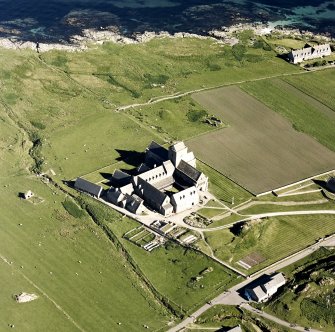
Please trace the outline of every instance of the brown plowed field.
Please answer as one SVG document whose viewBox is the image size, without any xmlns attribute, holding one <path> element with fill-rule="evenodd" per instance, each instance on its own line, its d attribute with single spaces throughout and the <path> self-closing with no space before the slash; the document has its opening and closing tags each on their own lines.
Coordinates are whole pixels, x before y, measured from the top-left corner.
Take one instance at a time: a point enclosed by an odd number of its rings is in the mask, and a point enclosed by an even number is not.
<svg viewBox="0 0 335 332">
<path fill-rule="evenodd" d="M 193 98 L 211 113 L 220 117 L 229 127 L 189 140 L 187 145 L 194 151 L 197 157 L 232 179 L 251 192 L 255 194 L 263 193 L 335 168 L 335 153 L 331 151 L 306 134 L 300 133 L 293 129 L 292 124 L 282 116 L 276 113 L 254 98 L 236 87 L 232 86 L 194 94 Z"/>
</svg>

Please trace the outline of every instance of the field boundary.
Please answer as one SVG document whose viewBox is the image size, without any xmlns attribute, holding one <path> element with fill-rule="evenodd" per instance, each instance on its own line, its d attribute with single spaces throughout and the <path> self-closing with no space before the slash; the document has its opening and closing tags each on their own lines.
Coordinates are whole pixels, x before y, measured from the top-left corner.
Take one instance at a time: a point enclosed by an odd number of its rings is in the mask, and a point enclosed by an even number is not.
<svg viewBox="0 0 335 332">
<path fill-rule="evenodd" d="M 243 189 L 253 196 L 256 197 L 258 196 L 256 195 L 249 190 L 247 189 L 243 186 L 223 173 L 212 166 L 210 165 L 206 162 L 199 158 L 195 158 L 198 160 L 202 163 L 206 165 L 208 167 L 212 169 L 218 173 L 225 177 L 236 185 Z M 240 205 L 243 204 L 245 203 L 241 203 Z"/>
<path fill-rule="evenodd" d="M 333 109 L 328 105 L 324 103 L 324 102 L 313 96 L 308 93 L 297 86 L 296 86 L 290 82 L 289 82 L 285 80 L 281 80 L 283 81 L 289 85 L 296 89 L 302 93 L 306 94 L 308 96 L 313 99 L 317 101 L 324 106 L 334 111 L 335 113 L 335 109 Z M 315 69 L 314 71 L 316 71 Z"/>
<path fill-rule="evenodd" d="M 277 196 L 279 196 L 275 194 L 276 191 L 280 191 L 281 190 L 286 189 L 292 186 L 297 185 L 304 182 L 314 179 L 318 177 L 327 175 L 331 173 L 335 172 L 335 169 L 333 169 L 307 178 L 305 178 L 299 181 L 277 188 L 274 189 L 266 192 L 255 195 L 253 194 L 254 196 L 259 197 L 272 193 L 273 193 Z"/>
</svg>

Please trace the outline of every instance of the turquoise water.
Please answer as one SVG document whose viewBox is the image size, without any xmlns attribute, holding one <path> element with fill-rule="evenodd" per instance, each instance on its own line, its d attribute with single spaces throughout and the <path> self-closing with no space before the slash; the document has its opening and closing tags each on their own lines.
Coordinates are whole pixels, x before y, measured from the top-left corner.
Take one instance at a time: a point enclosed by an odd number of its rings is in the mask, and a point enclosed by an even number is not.
<svg viewBox="0 0 335 332">
<path fill-rule="evenodd" d="M 76 0 L 0 0 L 0 36 L 12 37 L 23 40 L 44 41 L 67 41 L 71 35 L 81 33 L 82 29 L 89 28 L 108 29 L 112 28 L 126 35 L 131 35 L 136 32 L 150 31 L 189 32 L 204 34 L 210 29 L 234 24 L 240 22 L 274 22 L 273 24 L 281 23 L 320 32 L 328 32 L 335 36 L 335 1 L 310 1 L 267 0 L 251 1 L 247 0 L 211 1 L 193 0 L 189 1 L 173 0 Z"/>
</svg>

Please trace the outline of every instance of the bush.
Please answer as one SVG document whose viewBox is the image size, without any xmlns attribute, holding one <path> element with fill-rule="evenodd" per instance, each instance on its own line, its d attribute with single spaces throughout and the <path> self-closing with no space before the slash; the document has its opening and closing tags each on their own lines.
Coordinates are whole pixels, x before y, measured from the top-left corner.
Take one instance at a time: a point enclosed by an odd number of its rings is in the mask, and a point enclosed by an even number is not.
<svg viewBox="0 0 335 332">
<path fill-rule="evenodd" d="M 260 40 L 256 40 L 253 45 L 254 48 L 259 49 L 263 48 L 264 47 L 264 43 Z"/>
<path fill-rule="evenodd" d="M 40 129 L 42 130 L 46 128 L 46 127 L 43 123 L 36 121 L 32 121 L 30 122 L 35 128 Z"/>
<path fill-rule="evenodd" d="M 72 216 L 76 218 L 80 218 L 84 216 L 85 215 L 84 211 L 71 200 L 70 199 L 66 199 L 62 204 L 66 211 Z"/>
<path fill-rule="evenodd" d="M 210 71 L 220 71 L 222 69 L 220 65 L 213 63 L 208 63 L 207 66 L 208 67 Z"/>
<path fill-rule="evenodd" d="M 32 132 L 31 134 L 30 132 L 30 139 L 33 145 L 29 152 L 30 155 L 33 159 L 35 163 L 31 169 L 33 172 L 38 174 L 41 173 L 44 160 L 41 152 L 42 148 L 42 139 L 40 135 L 36 132 Z"/>
<path fill-rule="evenodd" d="M 158 75 L 144 74 L 144 78 L 146 79 L 147 83 L 151 84 L 164 85 L 168 81 L 169 77 L 170 76 L 164 75 Z"/>
<path fill-rule="evenodd" d="M 335 313 L 331 310 L 328 308 L 326 304 L 316 300 L 314 299 L 306 298 L 304 299 L 303 299 L 300 305 L 301 311 L 304 316 L 309 320 L 315 322 L 319 322 L 322 320 L 326 321 L 329 324 L 334 324 L 335 322 Z"/>
<path fill-rule="evenodd" d="M 209 114 L 204 110 L 191 110 L 187 112 L 187 117 L 190 122 L 197 122 L 201 120 Z"/>
<path fill-rule="evenodd" d="M 232 47 L 232 52 L 236 60 L 241 61 L 242 61 L 247 51 L 247 47 L 241 44 L 237 44 Z"/>
</svg>

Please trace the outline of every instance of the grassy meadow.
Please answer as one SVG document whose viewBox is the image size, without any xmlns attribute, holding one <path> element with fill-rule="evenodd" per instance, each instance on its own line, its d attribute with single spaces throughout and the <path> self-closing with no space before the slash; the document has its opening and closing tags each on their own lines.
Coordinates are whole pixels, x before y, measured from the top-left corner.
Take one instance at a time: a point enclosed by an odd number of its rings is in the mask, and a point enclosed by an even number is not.
<svg viewBox="0 0 335 332">
<path fill-rule="evenodd" d="M 51 185 L 47 185 L 28 171 L 33 162 L 27 153 L 30 146 L 28 136 L 4 113 L 1 118 L 0 127 L 0 167 L 1 173 L 0 182 L 1 218 L 0 231 L 0 271 L 1 279 L 0 302 L 2 309 L 0 315 L 0 330 L 7 330 L 11 324 L 21 331 L 79 331 L 105 330 L 122 331 L 127 330 L 132 331 L 144 329 L 142 325 L 147 325 L 154 330 L 161 330 L 173 317 L 154 296 L 103 232 L 78 205 L 63 193 Z M 16 304 L 12 296 L 21 292 L 34 293 L 40 297 L 33 302 L 24 304 Z M 19 197 L 19 193 L 32 190 L 35 195 L 33 199 L 26 201 Z M 116 220 L 119 216 L 111 213 L 109 220 Z"/>
<path fill-rule="evenodd" d="M 295 129 L 299 131 L 307 134 L 331 150 L 335 151 L 335 133 L 333 129 L 335 125 L 335 116 L 334 114 L 335 104 L 334 100 L 335 96 L 335 89 L 332 89 L 334 82 L 333 78 L 334 70 L 329 70 L 283 78 L 295 87 L 283 83 L 280 79 L 273 79 L 243 84 L 241 88 L 275 111 L 282 115 L 290 121 Z M 294 87 L 307 94 L 304 98 L 302 94 L 297 92 Z M 282 97 L 284 92 L 285 98 Z"/>
<path fill-rule="evenodd" d="M 198 160 L 197 164 L 197 168 L 209 177 L 209 189 L 212 194 L 218 199 L 228 206 L 232 205 L 232 201 L 234 201 L 234 204 L 237 205 L 246 201 L 252 197 L 252 194 L 247 191 L 208 165 Z"/>
<path fill-rule="evenodd" d="M 124 238 L 124 234 L 139 225 L 137 222 L 124 218 L 122 222 L 109 224 L 109 227 L 112 231 L 119 239 L 126 250 L 134 260 L 144 275 L 150 280 L 152 284 L 169 302 L 173 306 L 183 312 L 189 313 L 194 311 L 201 303 L 212 298 L 237 282 L 236 274 L 205 256 L 193 250 L 184 248 L 174 243 L 170 242 L 151 252 L 146 251 Z M 203 272 L 207 269 L 212 270 L 210 273 Z"/>
<path fill-rule="evenodd" d="M 124 233 L 133 223 L 100 204 L 65 187 L 62 182 L 84 174 L 94 181 L 102 180 L 100 173 L 112 171 L 118 164 L 128 169 L 152 139 L 162 143 L 193 137 L 216 129 L 203 122 L 204 109 L 188 97 L 121 112 L 116 111 L 119 106 L 147 101 L 159 96 L 219 85 L 232 84 L 284 74 L 298 73 L 302 70 L 275 57 L 275 52 L 245 46 L 232 48 L 208 40 L 186 39 L 170 40 L 157 40 L 141 45 L 113 45 L 91 46 L 87 52 L 68 53 L 55 51 L 39 54 L 26 50 L 19 51 L 0 49 L 2 64 L 0 71 L 0 210 L 2 216 L 0 226 L 0 330 L 7 330 L 12 323 L 19 331 L 142 331 L 146 325 L 153 331 L 164 331 L 176 317 L 160 299 L 169 302 L 180 313 L 191 311 L 238 280 L 234 274 L 200 253 L 169 244 L 149 254 L 123 238 Z M 235 204 L 249 199 L 250 194 L 206 165 L 200 163 L 200 169 L 209 174 L 211 191 L 227 205 L 235 197 Z M 218 248 L 230 235 L 220 231 L 207 238 L 219 257 L 227 258 L 238 240 L 227 246 Z M 20 305 L 14 302 L 12 296 L 22 291 L 35 293 L 40 297 L 34 302 Z M 53 182 L 46 184 L 34 173 L 47 172 L 52 175 Z M 29 201 L 22 200 L 18 195 L 31 189 L 36 197 Z M 213 272 L 202 275 L 202 271 L 213 266 Z M 128 254 L 119 247 L 120 242 Z"/>
<path fill-rule="evenodd" d="M 330 215 L 308 215 L 304 216 L 286 216 L 269 218 L 250 222 L 239 227 L 236 225 L 233 229 L 226 229 L 205 233 L 206 240 L 211 247 L 218 258 L 231 263 L 237 267 L 241 268 L 237 262 L 248 255 L 256 252 L 262 255 L 266 260 L 262 263 L 251 268 L 247 273 L 252 273 L 308 246 L 314 243 L 318 239 L 335 232 L 334 216 Z"/>
<path fill-rule="evenodd" d="M 314 98 L 324 104 L 330 108 L 335 112 L 335 95 L 333 91 L 335 90 L 334 73 L 334 69 L 330 70 L 324 70 L 311 73 L 307 75 L 290 76 L 283 79 L 308 95 Z"/>
<path fill-rule="evenodd" d="M 78 82 L 101 98 L 105 98 L 115 105 L 134 102 L 145 101 L 153 97 L 163 95 L 205 87 L 209 87 L 262 77 L 285 73 L 297 72 L 301 70 L 284 62 L 275 56 L 274 52 L 245 46 L 233 48 L 221 45 L 211 40 L 187 39 L 157 39 L 141 45 L 116 45 L 107 43 L 99 47 L 92 47 L 85 53 L 67 53 L 54 51 L 42 54 L 42 59 L 49 65 L 61 70 L 72 79 Z"/>
</svg>

